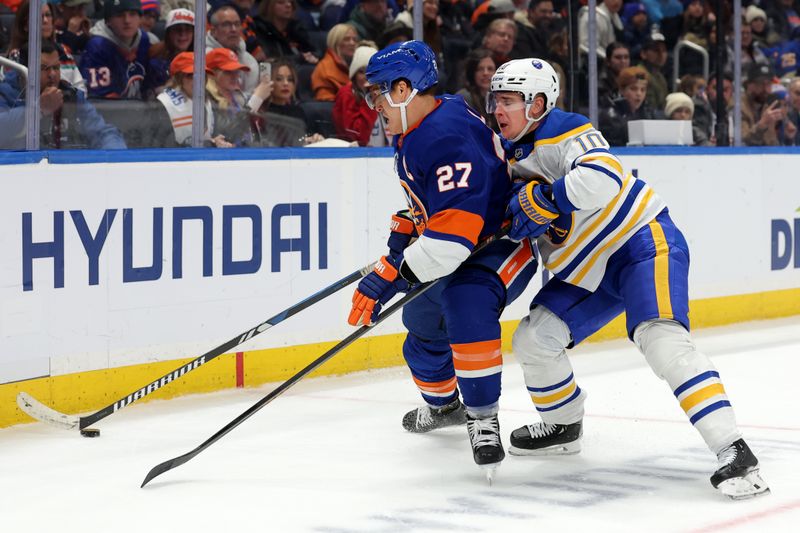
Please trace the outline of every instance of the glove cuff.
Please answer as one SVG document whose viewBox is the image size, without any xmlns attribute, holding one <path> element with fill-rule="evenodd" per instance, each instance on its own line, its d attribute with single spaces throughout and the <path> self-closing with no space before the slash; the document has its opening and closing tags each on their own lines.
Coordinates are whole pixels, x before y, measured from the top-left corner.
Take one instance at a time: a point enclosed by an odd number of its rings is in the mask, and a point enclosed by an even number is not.
<svg viewBox="0 0 800 533">
<path fill-rule="evenodd" d="M 392 282 L 398 278 L 398 270 L 394 265 L 391 258 L 387 256 L 383 256 L 376 264 L 374 268 L 374 272 L 383 279 L 388 282 Z"/>
<path fill-rule="evenodd" d="M 412 220 L 398 214 L 394 214 L 396 215 L 392 215 L 390 225 L 390 231 L 407 235 L 413 235 L 415 231 L 415 226 Z"/>
<path fill-rule="evenodd" d="M 559 216 L 558 212 L 552 212 L 544 206 L 540 205 L 536 202 L 534 188 L 539 185 L 534 182 L 529 182 L 524 188 L 519 191 L 518 196 L 520 206 L 523 211 L 530 219 L 539 224 L 546 224 Z"/>
</svg>

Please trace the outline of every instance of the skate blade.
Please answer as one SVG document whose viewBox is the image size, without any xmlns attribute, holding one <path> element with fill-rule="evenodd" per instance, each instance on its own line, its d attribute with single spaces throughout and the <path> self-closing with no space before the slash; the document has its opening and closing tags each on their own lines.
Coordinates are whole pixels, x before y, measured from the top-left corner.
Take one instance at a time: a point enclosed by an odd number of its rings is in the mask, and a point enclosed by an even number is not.
<svg viewBox="0 0 800 533">
<path fill-rule="evenodd" d="M 733 500 L 740 500 L 752 498 L 761 495 L 765 495 L 771 493 L 769 488 L 760 475 L 758 469 L 746 473 L 743 477 L 731 478 L 720 483 L 717 488 L 721 493 Z"/>
<path fill-rule="evenodd" d="M 493 482 L 496 472 L 497 468 L 502 464 L 499 462 L 494 463 L 482 465 L 478 465 L 484 472 L 489 486 L 493 486 Z"/>
<path fill-rule="evenodd" d="M 581 444 L 579 440 L 572 443 L 560 444 L 538 449 L 532 449 L 518 448 L 512 445 L 508 450 L 510 454 L 518 456 L 541 456 L 564 455 L 574 455 L 580 453 L 581 449 Z"/>
</svg>

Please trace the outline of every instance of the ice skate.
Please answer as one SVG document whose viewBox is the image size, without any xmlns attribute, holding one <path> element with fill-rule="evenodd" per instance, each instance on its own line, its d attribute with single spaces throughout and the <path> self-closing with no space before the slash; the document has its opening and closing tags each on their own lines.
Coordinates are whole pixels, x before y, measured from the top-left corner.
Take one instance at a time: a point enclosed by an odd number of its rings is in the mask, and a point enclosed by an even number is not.
<svg viewBox="0 0 800 533">
<path fill-rule="evenodd" d="M 492 484 L 496 468 L 499 466 L 505 455 L 500 438 L 498 417 L 495 415 L 491 417 L 482 419 L 467 416 L 467 427 L 474 458 L 477 465 L 484 470 L 489 484 Z"/>
<path fill-rule="evenodd" d="M 437 429 L 450 426 L 460 425 L 466 423 L 466 415 L 464 406 L 457 397 L 453 402 L 439 408 L 434 408 L 426 404 L 405 414 L 402 421 L 403 427 L 408 431 L 414 433 L 425 433 Z"/>
<path fill-rule="evenodd" d="M 579 453 L 581 449 L 580 441 L 582 436 L 582 421 L 577 423 L 564 425 L 558 424 L 549 424 L 541 422 L 521 427 L 512 432 L 510 437 L 511 445 L 508 452 L 514 455 L 532 455 L 536 456 L 549 455 L 570 455 Z"/>
<path fill-rule="evenodd" d="M 732 499 L 736 500 L 750 498 L 762 494 L 767 494 L 771 491 L 759 474 L 758 461 L 743 439 L 739 439 L 727 447 L 718 454 L 720 466 L 710 479 L 712 485 L 722 493 Z"/>
</svg>

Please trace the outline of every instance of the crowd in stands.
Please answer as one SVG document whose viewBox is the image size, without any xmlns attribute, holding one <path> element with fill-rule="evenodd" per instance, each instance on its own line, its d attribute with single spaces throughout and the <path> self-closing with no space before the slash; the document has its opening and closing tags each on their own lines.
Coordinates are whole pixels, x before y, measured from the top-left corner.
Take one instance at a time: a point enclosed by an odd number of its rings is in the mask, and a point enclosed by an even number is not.
<svg viewBox="0 0 800 533">
<path fill-rule="evenodd" d="M 413 2 L 405 0 L 211 0 L 207 6 L 205 116 L 203 140 L 207 147 L 298 146 L 334 137 L 363 146 L 388 146 L 382 122 L 364 99 L 368 59 L 382 47 L 412 38 Z M 43 148 L 181 147 L 191 145 L 194 54 L 194 0 L 52 0 L 41 4 L 41 144 Z M 722 70 L 725 84 L 721 93 L 729 112 L 721 128 L 726 138 L 732 138 L 733 76 L 733 7 L 728 1 L 720 14 L 709 0 L 598 0 L 596 11 L 599 126 L 613 146 L 628 144 L 627 121 L 643 119 L 690 120 L 695 145 L 717 145 L 716 72 Z M 422 0 L 423 38 L 437 54 L 440 74 L 439 92 L 459 94 L 496 131 L 498 126 L 484 104 L 492 75 L 504 61 L 533 56 L 549 60 L 561 77 L 561 107 L 569 90 L 570 49 L 567 0 Z M 744 0 L 741 29 L 742 75 L 742 139 L 746 145 L 796 145 L 800 115 L 800 0 Z M 5 67 L 0 75 L 0 149 L 22 149 L 25 145 L 25 78 L 17 71 Z M 27 64 L 29 0 L 0 0 L 0 51 L 8 60 Z M 579 63 L 577 111 L 587 112 L 588 6 L 577 7 Z M 724 62 L 717 61 L 716 19 L 724 22 Z M 704 68 L 703 51 L 709 51 L 710 70 Z M 677 54 L 676 43 L 690 43 Z"/>
</svg>

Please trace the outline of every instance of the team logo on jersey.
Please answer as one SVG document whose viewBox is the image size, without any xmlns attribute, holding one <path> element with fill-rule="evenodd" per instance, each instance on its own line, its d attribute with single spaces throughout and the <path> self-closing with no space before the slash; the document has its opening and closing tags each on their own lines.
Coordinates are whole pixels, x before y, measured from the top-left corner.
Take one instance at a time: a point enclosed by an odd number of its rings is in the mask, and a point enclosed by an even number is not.
<svg viewBox="0 0 800 533">
<path fill-rule="evenodd" d="M 524 152 L 522 148 L 520 147 L 515 150 L 514 157 L 515 159 L 519 160 L 523 158 Z"/>
<path fill-rule="evenodd" d="M 534 59 L 532 62 L 533 67 L 537 69 L 542 69 L 543 67 L 541 61 Z"/>
</svg>

